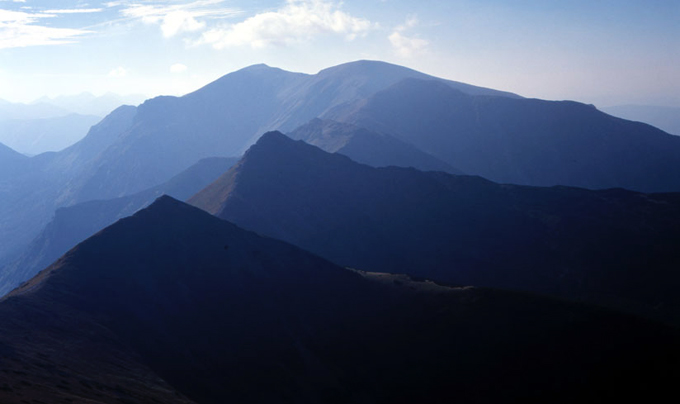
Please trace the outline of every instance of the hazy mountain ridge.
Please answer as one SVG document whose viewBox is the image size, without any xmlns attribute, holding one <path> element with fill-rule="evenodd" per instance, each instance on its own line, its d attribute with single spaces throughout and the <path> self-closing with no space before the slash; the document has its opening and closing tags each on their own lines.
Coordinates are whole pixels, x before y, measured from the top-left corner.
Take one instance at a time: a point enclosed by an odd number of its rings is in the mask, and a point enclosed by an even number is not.
<svg viewBox="0 0 680 404">
<path fill-rule="evenodd" d="M 40 103 L 49 104 L 78 114 L 87 115 L 93 115 L 103 117 L 107 115 L 119 107 L 124 105 L 137 106 L 148 97 L 139 94 L 127 95 L 123 96 L 112 93 L 107 93 L 100 96 L 96 96 L 90 93 L 85 92 L 79 94 L 54 97 L 43 97 L 28 104 L 31 105 Z"/>
<path fill-rule="evenodd" d="M 203 404 L 247 401 L 255 403 L 316 402 L 438 403 L 450 400 L 452 390 L 461 401 L 497 402 L 506 401 L 569 403 L 586 399 L 661 398 L 674 388 L 679 341 L 675 331 L 653 323 L 587 307 L 529 295 L 471 288 L 428 290 L 378 282 L 339 267 L 288 244 L 251 233 L 164 196 L 149 207 L 113 225 L 77 246 L 51 267 L 0 302 L 0 359 L 8 372 L 0 374 L 0 398 L 5 403 L 48 399 L 144 402 L 188 403 L 182 395 Z"/>
<path fill-rule="evenodd" d="M 393 135 L 455 166 L 468 174 L 479 175 L 498 182 L 540 186 L 565 185 L 596 189 L 618 187 L 649 192 L 680 191 L 680 177 L 674 174 L 680 170 L 680 139 L 650 126 L 613 117 L 603 113 L 591 106 L 571 101 L 549 101 L 503 97 L 466 95 L 436 81 L 407 79 L 362 101 L 336 109 L 326 117 Z"/>
<path fill-rule="evenodd" d="M 680 303 L 674 290 L 680 281 L 676 270 L 680 257 L 676 247 L 680 237 L 680 194 L 644 194 L 622 190 L 593 191 L 564 187 L 546 188 L 500 185 L 478 177 L 459 176 L 392 167 L 378 169 L 356 163 L 343 156 L 324 152 L 301 141 L 294 141 L 279 133 L 267 133 L 246 153 L 242 160 L 207 188 L 190 199 L 190 203 L 253 231 L 290 242 L 341 265 L 371 271 L 405 273 L 459 284 L 527 290 L 611 305 L 673 321 L 679 321 Z"/>
<path fill-rule="evenodd" d="M 8 120 L 0 121 L 0 141 L 25 155 L 35 155 L 49 151 L 59 151 L 75 143 L 86 135 L 90 127 L 100 121 L 100 117 L 89 115 L 70 114 L 65 116 L 50 118 L 23 120 Z"/>
</svg>

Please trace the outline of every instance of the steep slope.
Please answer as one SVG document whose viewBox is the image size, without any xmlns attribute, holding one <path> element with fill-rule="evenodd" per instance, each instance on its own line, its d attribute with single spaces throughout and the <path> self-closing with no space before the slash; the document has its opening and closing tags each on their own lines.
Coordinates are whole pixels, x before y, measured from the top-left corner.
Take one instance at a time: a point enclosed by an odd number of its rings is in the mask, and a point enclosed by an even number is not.
<svg viewBox="0 0 680 404">
<path fill-rule="evenodd" d="M 330 153 L 339 153 L 347 156 L 357 162 L 377 167 L 393 166 L 406 167 L 412 167 L 426 171 L 442 171 L 454 174 L 463 174 L 448 164 L 390 135 L 382 134 L 352 125 L 316 118 L 308 123 L 287 134 L 291 139 L 302 140 Z"/>
<path fill-rule="evenodd" d="M 338 109 L 327 117 L 393 135 L 451 164 L 469 174 L 479 175 L 497 182 L 542 186 L 564 185 L 598 189 L 618 187 L 646 192 L 680 191 L 680 139 L 647 125 L 616 118 L 603 113 L 591 106 L 569 101 L 553 102 L 534 99 L 515 99 L 507 97 L 471 96 L 455 90 L 436 81 L 407 79 L 355 105 Z"/>
<path fill-rule="evenodd" d="M 612 313 L 538 297 L 487 290 L 404 286 L 345 270 L 290 245 L 249 232 L 164 196 L 147 208 L 88 239 L 0 303 L 0 356 L 5 372 L 0 373 L 0 400 L 4 403 L 67 400 L 104 403 L 137 402 L 185 403 L 190 399 L 203 404 L 231 402 L 270 403 L 350 402 L 355 403 L 449 403 L 453 391 L 461 402 L 545 402 L 608 401 L 626 398 L 659 400 L 674 389 L 677 372 L 678 349 L 676 332 L 655 324 Z"/>
<path fill-rule="evenodd" d="M 202 160 L 166 183 L 148 190 L 133 195 L 107 200 L 96 200 L 57 209 L 54 217 L 16 260 L 4 266 L 0 265 L 0 296 L 5 295 L 21 283 L 29 279 L 80 242 L 120 219 L 126 217 L 147 206 L 160 196 L 165 194 L 180 200 L 185 200 L 215 180 L 237 162 L 237 158 L 211 158 Z"/>
<path fill-rule="evenodd" d="M 461 285 L 487 286 L 531 291 L 607 304 L 679 321 L 680 303 L 676 291 L 679 284 L 680 194 L 644 194 L 621 190 L 594 191 L 563 187 L 546 188 L 500 185 L 478 177 L 458 176 L 391 167 L 378 169 L 355 163 L 343 156 L 324 152 L 301 141 L 294 141 L 279 133 L 273 132 L 263 136 L 230 171 L 188 201 L 192 204 L 253 231 L 290 242 L 344 266 L 373 271 L 406 273 Z"/>
</svg>

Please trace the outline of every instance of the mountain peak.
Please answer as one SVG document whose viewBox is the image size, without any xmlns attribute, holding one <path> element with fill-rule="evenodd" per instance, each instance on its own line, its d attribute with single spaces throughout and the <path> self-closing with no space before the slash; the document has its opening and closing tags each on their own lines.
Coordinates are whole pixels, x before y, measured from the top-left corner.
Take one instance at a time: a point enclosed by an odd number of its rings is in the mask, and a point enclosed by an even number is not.
<svg viewBox="0 0 680 404">
<path fill-rule="evenodd" d="M 269 131 L 262 135 L 256 143 L 260 145 L 277 143 L 286 142 L 293 142 L 290 138 L 279 131 Z"/>
</svg>

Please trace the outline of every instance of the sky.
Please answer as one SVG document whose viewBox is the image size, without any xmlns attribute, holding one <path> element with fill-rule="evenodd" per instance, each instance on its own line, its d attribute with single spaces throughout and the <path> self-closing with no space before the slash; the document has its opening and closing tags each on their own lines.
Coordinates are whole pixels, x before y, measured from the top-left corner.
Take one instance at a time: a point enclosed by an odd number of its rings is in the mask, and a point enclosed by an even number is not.
<svg viewBox="0 0 680 404">
<path fill-rule="evenodd" d="M 228 73 L 259 62 L 287 70 L 313 74 L 324 68 L 360 59 L 380 60 L 406 66 L 435 76 L 516 93 L 524 96 L 555 100 L 570 99 L 602 106 L 633 104 L 680 106 L 680 0 L 397 0 L 110 0 L 106 1 L 0 0 L 0 99 L 16 102 L 28 102 L 44 96 L 71 95 L 87 91 L 99 95 L 104 93 L 156 95 L 180 95 L 191 92 Z"/>
</svg>

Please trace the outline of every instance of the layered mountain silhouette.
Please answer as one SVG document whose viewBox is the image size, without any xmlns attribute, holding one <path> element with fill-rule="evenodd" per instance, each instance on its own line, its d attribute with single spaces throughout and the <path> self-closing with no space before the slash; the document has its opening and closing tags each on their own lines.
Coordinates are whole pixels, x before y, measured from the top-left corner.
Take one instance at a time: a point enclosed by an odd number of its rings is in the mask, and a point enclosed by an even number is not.
<svg viewBox="0 0 680 404">
<path fill-rule="evenodd" d="M 402 67 L 374 61 L 359 61 L 329 68 L 314 75 L 292 73 L 262 65 L 252 66 L 227 75 L 197 91 L 182 97 L 160 97 L 147 101 L 138 107 L 120 107 L 92 128 L 84 139 L 62 151 L 40 154 L 23 163 L 14 163 L 0 174 L 0 265 L 16 258 L 51 220 L 57 208 L 89 201 L 124 197 L 160 185 L 204 158 L 239 156 L 267 130 L 276 129 L 290 132 L 316 118 L 333 119 L 378 133 L 379 137 L 353 136 L 344 151 L 359 160 L 378 165 L 399 163 L 426 169 L 481 175 L 497 181 L 541 185 L 564 184 L 596 188 L 617 186 L 646 191 L 678 191 L 678 146 L 667 135 L 648 126 L 609 117 L 588 106 L 576 103 L 556 103 L 524 99 L 514 94 L 439 79 Z M 424 166 L 427 154 L 446 163 L 444 167 L 430 161 Z M 395 145 L 394 136 L 410 147 Z M 376 153 L 362 154 L 367 146 Z"/>
<path fill-rule="evenodd" d="M 294 141 L 277 131 L 265 134 L 245 155 L 243 159 L 215 182 L 189 200 L 191 204 L 248 229 L 292 243 L 341 265 L 371 271 L 405 273 L 460 285 L 486 286 L 537 292 L 611 305 L 676 321 L 680 306 L 677 296 L 680 230 L 680 194 L 646 194 L 618 189 L 595 191 L 565 187 L 543 188 L 497 184 L 479 177 L 459 176 L 394 167 L 374 168 L 354 162 L 342 155 L 328 153 L 301 141 Z"/>
<path fill-rule="evenodd" d="M 571 403 L 580 401 L 659 400 L 674 391 L 677 378 L 678 340 L 674 330 L 639 319 L 601 310 L 529 295 L 471 288 L 458 289 L 346 270 L 288 244 L 251 233 L 168 197 L 162 197 L 148 208 L 120 221 L 77 246 L 54 264 L 0 302 L 0 400 L 4 403 L 46 402 L 283 403 L 355 402 L 360 403 L 402 403 L 481 402 Z"/>
<path fill-rule="evenodd" d="M 0 266 L 0 296 L 4 295 L 42 270 L 80 242 L 120 219 L 126 217 L 147 206 L 160 196 L 165 194 L 184 201 L 212 182 L 231 167 L 238 160 L 234 158 L 209 158 L 200 161 L 164 184 L 136 194 L 108 200 L 95 200 L 57 209 L 54 217 L 18 258 L 4 267 Z"/>
<path fill-rule="evenodd" d="M 325 112 L 344 103 L 358 100 L 408 77 L 434 78 L 409 69 L 380 62 L 360 61 L 324 70 L 315 75 L 293 73 L 262 65 L 255 65 L 227 75 L 197 91 L 182 97 L 159 97 L 147 101 L 138 107 L 126 106 L 118 108 L 92 129 L 84 139 L 70 147 L 57 153 L 45 153 L 32 159 L 30 165 L 2 186 L 12 195 L 0 204 L 0 263 L 18 254 L 38 233 L 51 218 L 56 208 L 87 201 L 115 198 L 133 194 L 164 183 L 203 158 L 239 156 L 266 130 L 281 128 L 289 131 Z M 517 95 L 443 80 L 449 86 L 474 93 L 486 93 L 512 97 Z"/>
<path fill-rule="evenodd" d="M 89 198 L 87 190 L 107 183 L 107 190 L 99 190 L 98 197 L 107 198 L 148 188 L 165 180 L 202 158 L 216 156 L 239 156 L 266 131 L 274 129 L 292 130 L 338 106 L 361 99 L 409 77 L 435 78 L 409 69 L 380 62 L 360 61 L 324 70 L 315 75 L 293 73 L 263 65 L 254 65 L 227 75 L 193 93 L 180 97 L 158 97 L 139 105 L 133 124 L 125 135 L 98 158 L 98 170 L 88 178 L 81 199 Z M 510 97 L 518 97 L 513 94 L 437 79 L 446 86 L 464 91 Z M 137 167 L 133 173 L 129 167 Z"/>
<path fill-rule="evenodd" d="M 565 185 L 597 189 L 618 187 L 645 192 L 680 191 L 680 139 L 648 125 L 616 118 L 601 112 L 592 106 L 570 101 L 550 101 L 488 96 L 472 96 L 433 80 L 406 79 L 364 100 L 338 108 L 326 117 L 393 135 L 450 164 L 469 174 L 475 174 L 497 182 L 539 186 Z"/>
<path fill-rule="evenodd" d="M 349 124 L 315 118 L 308 123 L 287 134 L 291 139 L 302 140 L 330 153 L 339 153 L 347 156 L 357 162 L 377 167 L 393 166 L 412 167 L 426 171 L 442 171 L 454 174 L 462 174 L 461 171 L 442 161 L 390 135 L 375 132 Z"/>
</svg>

